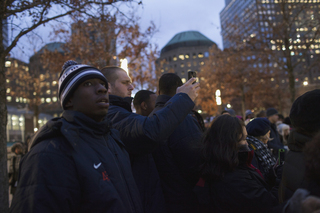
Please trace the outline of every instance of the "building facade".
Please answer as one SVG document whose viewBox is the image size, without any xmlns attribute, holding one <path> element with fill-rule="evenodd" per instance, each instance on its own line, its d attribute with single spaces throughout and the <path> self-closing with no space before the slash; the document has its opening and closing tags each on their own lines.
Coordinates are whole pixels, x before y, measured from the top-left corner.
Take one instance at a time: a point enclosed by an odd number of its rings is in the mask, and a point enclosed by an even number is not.
<svg viewBox="0 0 320 213">
<path fill-rule="evenodd" d="M 186 31 L 177 34 L 162 48 L 161 52 L 160 57 L 156 62 L 156 66 L 159 71 L 160 69 L 160 74 L 171 72 L 173 72 L 180 76 L 184 84 L 187 79 L 187 71 L 195 71 L 200 72 L 205 63 L 205 58 L 209 58 L 209 48 L 214 45 L 217 45 L 198 31 Z"/>
<path fill-rule="evenodd" d="M 291 64 L 293 69 L 295 86 L 299 94 L 305 92 L 307 86 L 310 90 L 319 87 L 320 83 L 320 70 L 319 66 L 320 52 L 320 0 L 304 0 L 306 1 L 294 0 L 287 1 L 279 0 L 248 0 L 244 1 L 234 0 L 225 0 L 225 8 L 220 12 L 221 30 L 224 48 L 236 47 L 235 45 L 240 43 L 247 44 L 254 40 L 262 42 L 261 44 L 273 51 L 273 57 L 270 56 L 267 65 L 269 70 L 284 68 L 279 81 L 282 84 L 288 84 L 290 76 L 286 70 L 290 69 Z M 235 39 L 231 36 L 235 34 L 242 35 Z M 275 80 L 271 77 L 270 81 Z"/>
</svg>

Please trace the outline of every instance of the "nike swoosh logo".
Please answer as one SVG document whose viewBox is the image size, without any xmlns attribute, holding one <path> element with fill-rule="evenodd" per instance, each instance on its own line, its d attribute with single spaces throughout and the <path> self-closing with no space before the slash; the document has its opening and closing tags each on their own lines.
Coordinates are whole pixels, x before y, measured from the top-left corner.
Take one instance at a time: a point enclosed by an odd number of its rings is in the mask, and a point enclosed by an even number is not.
<svg viewBox="0 0 320 213">
<path fill-rule="evenodd" d="M 98 169 L 101 165 L 101 161 L 99 164 L 95 165 L 96 164 L 93 165 L 95 169 Z"/>
</svg>

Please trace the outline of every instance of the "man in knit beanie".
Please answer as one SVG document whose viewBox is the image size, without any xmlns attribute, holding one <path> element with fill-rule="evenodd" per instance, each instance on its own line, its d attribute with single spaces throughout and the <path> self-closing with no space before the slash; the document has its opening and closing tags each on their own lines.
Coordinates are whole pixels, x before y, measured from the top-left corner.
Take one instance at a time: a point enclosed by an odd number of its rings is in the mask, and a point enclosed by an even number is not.
<svg viewBox="0 0 320 213">
<path fill-rule="evenodd" d="M 20 177 L 18 181 L 18 188 L 13 199 L 10 211 L 15 212 L 37 213 L 50 212 L 131 212 L 138 213 L 143 212 L 139 192 L 133 177 L 129 157 L 121 140 L 118 131 L 112 129 L 110 121 L 106 117 L 109 106 L 108 83 L 103 74 L 96 68 L 69 60 L 63 67 L 59 80 L 59 100 L 64 110 L 62 116 L 48 121 L 33 137 L 30 150 L 22 160 L 20 166 Z"/>
<path fill-rule="evenodd" d="M 305 157 L 303 151 L 307 143 L 309 143 L 316 134 L 316 133 L 320 131 L 320 115 L 319 111 L 320 107 L 320 89 L 316 89 L 308 92 L 297 98 L 294 102 L 291 108 L 290 115 L 289 115 L 293 128 L 290 133 L 288 141 L 288 147 L 290 151 L 287 153 L 283 170 L 283 174 L 282 179 L 279 190 L 279 195 L 280 203 L 290 198 L 293 194 L 298 188 L 304 188 L 308 187 L 308 183 L 305 178 Z"/>
</svg>

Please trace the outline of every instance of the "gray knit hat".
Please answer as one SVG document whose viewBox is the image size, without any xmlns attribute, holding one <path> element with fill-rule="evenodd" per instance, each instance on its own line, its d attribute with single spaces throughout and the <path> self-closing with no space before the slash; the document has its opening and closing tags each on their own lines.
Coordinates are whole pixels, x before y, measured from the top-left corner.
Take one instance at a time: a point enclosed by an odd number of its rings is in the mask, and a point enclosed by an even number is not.
<svg viewBox="0 0 320 213">
<path fill-rule="evenodd" d="M 64 110 L 65 109 L 65 105 L 68 100 L 72 95 L 79 85 L 86 80 L 94 78 L 96 78 L 100 79 L 105 82 L 106 86 L 107 87 L 108 87 L 108 83 L 106 78 L 105 77 L 100 71 L 99 69 L 83 64 L 78 64 L 77 62 L 69 60 L 63 65 L 62 70 L 59 77 L 59 87 L 58 87 L 60 103 Z"/>
</svg>

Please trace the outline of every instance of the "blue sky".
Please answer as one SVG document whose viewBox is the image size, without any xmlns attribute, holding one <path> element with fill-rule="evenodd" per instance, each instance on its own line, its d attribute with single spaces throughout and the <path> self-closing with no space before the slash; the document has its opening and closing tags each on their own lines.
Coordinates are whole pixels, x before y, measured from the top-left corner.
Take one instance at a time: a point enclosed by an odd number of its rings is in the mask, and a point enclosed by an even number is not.
<svg viewBox="0 0 320 213">
<path fill-rule="evenodd" d="M 220 19 L 219 14 L 224 6 L 224 0 L 143 0 L 143 8 L 138 10 L 138 14 L 141 18 L 141 25 L 142 29 L 146 28 L 149 24 L 151 20 L 153 20 L 159 31 L 153 38 L 153 42 L 158 44 L 159 50 L 165 46 L 175 34 L 185 31 L 192 30 L 198 31 L 216 43 L 222 49 L 222 41 L 220 33 Z M 11 56 L 22 60 L 29 63 L 29 58 L 33 55 L 34 51 L 38 51 L 43 46 L 47 43 L 52 42 L 49 37 L 50 29 L 50 24 L 47 24 L 46 27 L 42 27 L 36 30 L 36 34 L 32 34 L 31 37 L 21 39 L 18 44 L 11 53 Z"/>
</svg>

